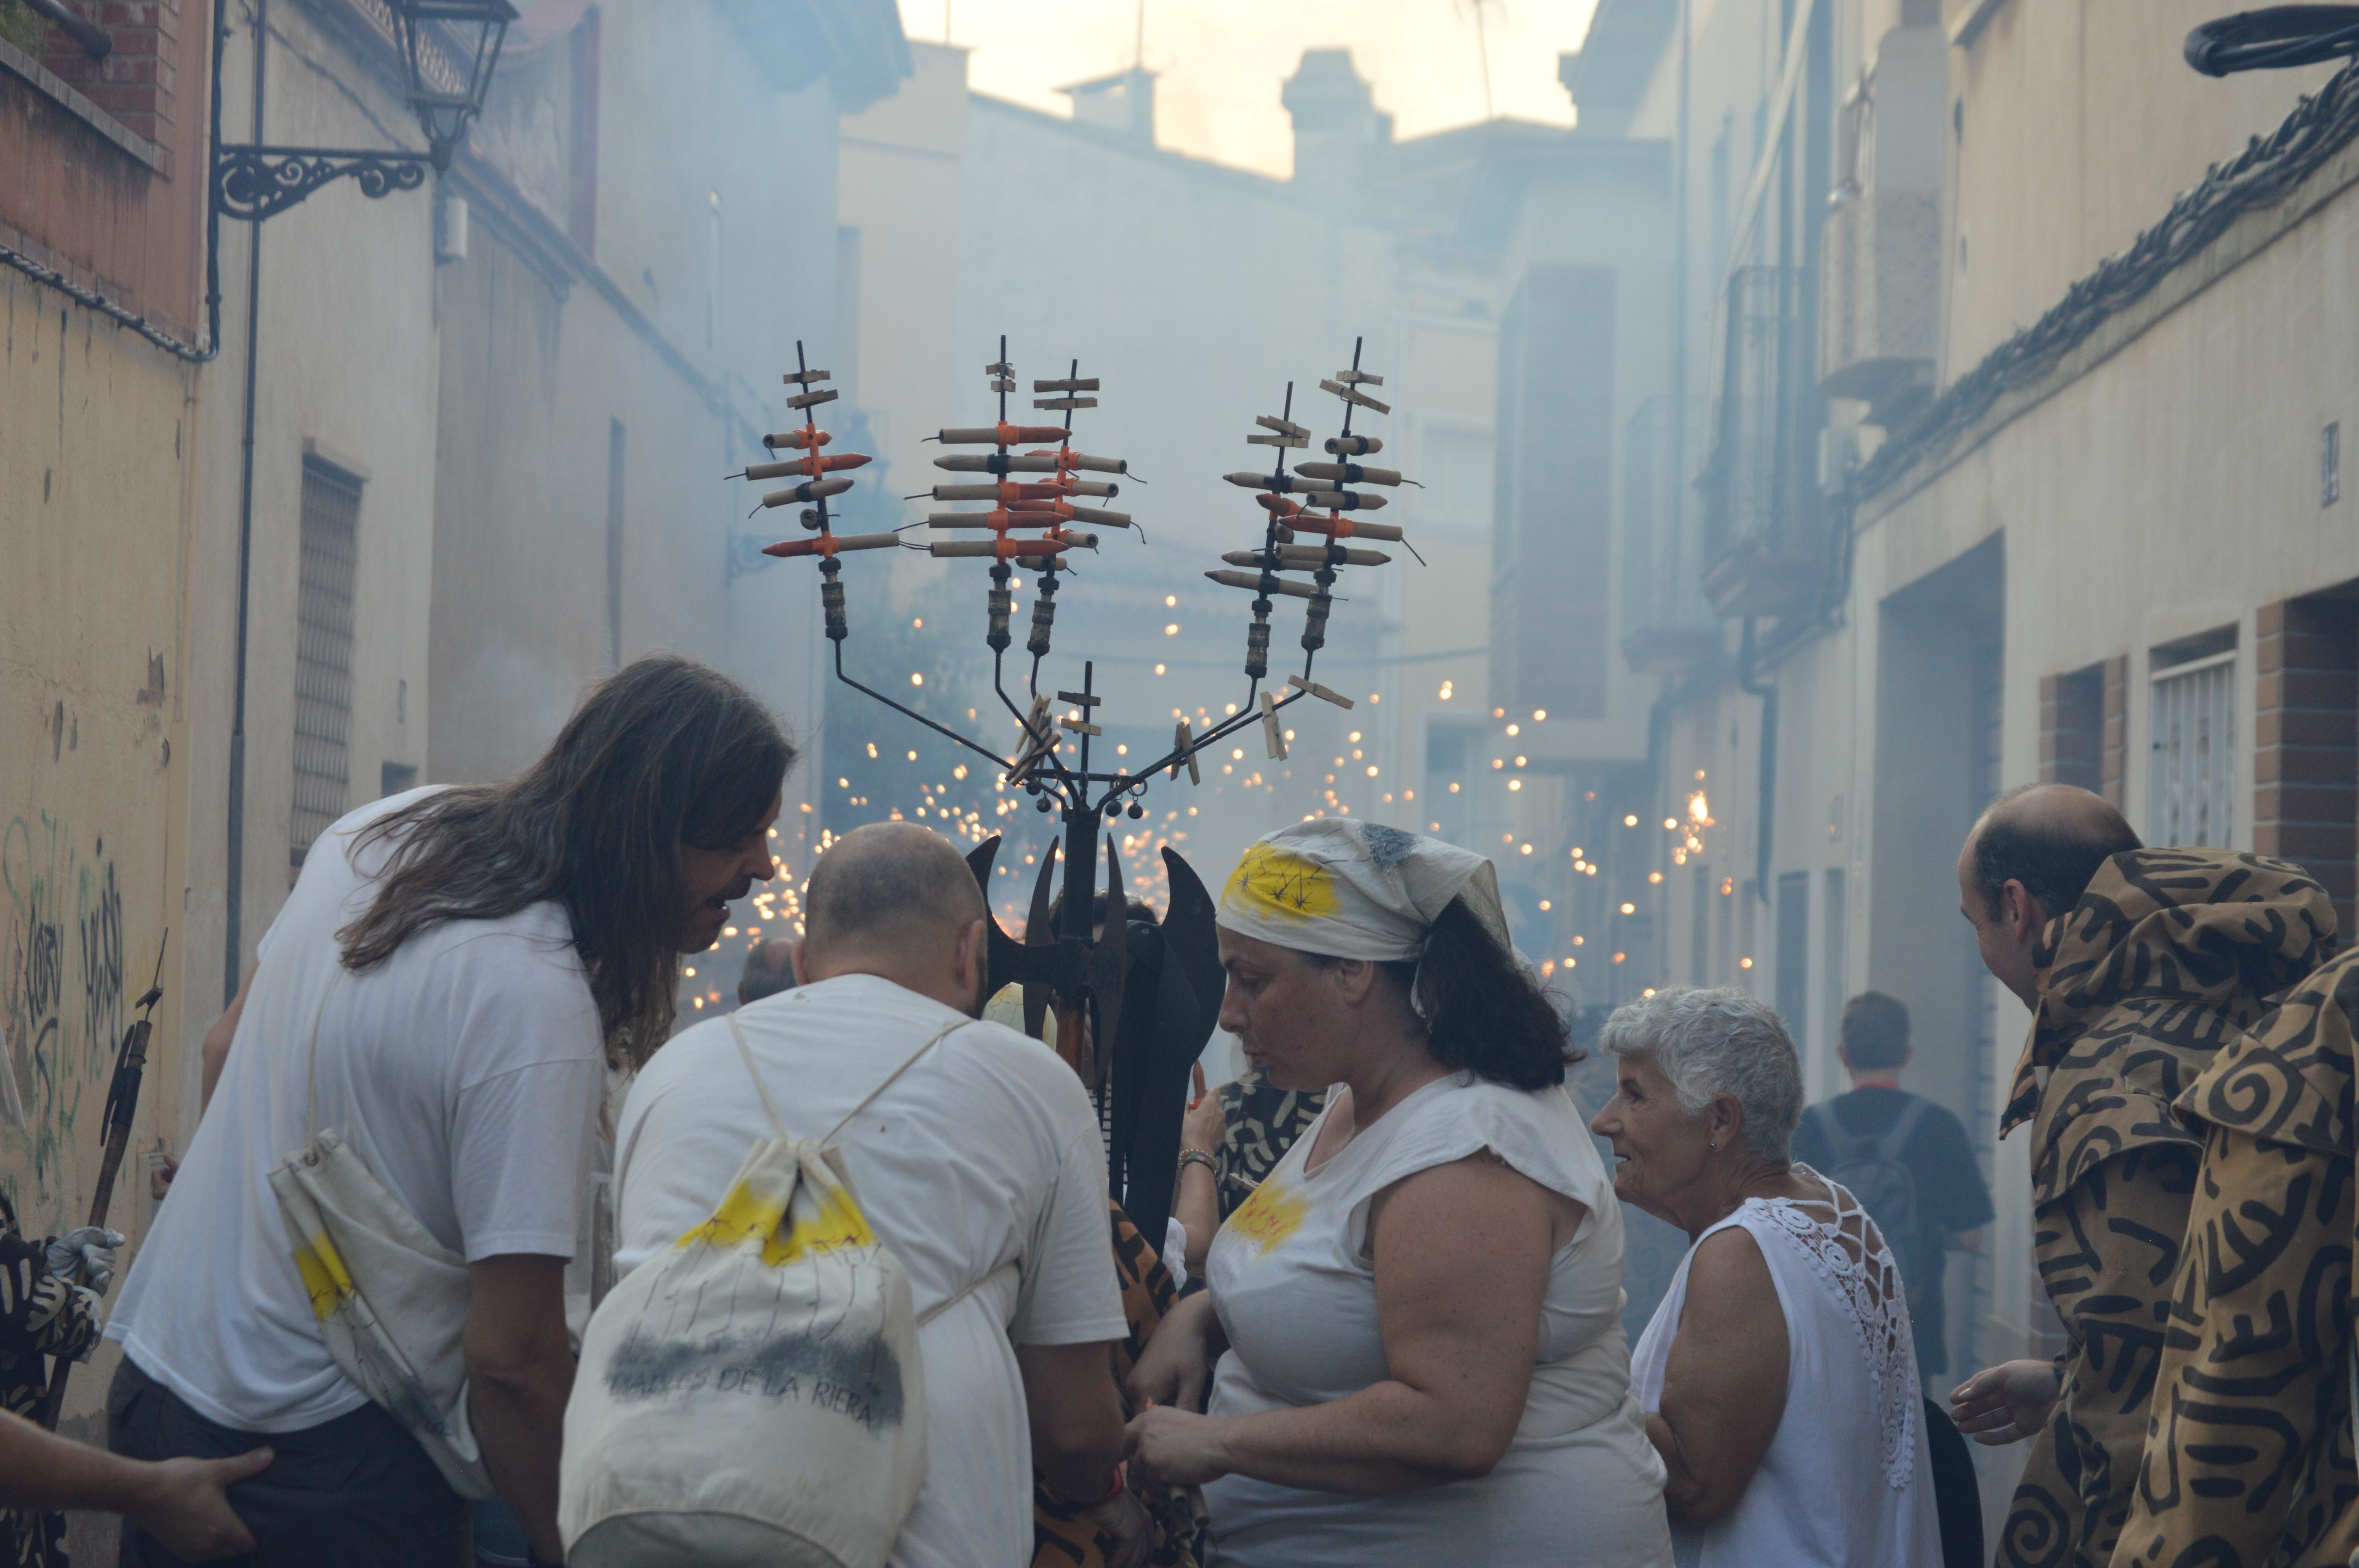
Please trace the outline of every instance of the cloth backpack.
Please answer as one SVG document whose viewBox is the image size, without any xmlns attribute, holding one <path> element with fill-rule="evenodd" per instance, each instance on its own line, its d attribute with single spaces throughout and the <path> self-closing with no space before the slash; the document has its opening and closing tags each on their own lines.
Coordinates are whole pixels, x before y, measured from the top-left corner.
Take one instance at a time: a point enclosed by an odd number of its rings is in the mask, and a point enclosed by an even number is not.
<svg viewBox="0 0 2359 1568">
<path fill-rule="evenodd" d="M 1881 1135 L 1854 1135 L 1846 1130 L 1827 1103 L 1810 1107 L 1808 1111 L 1832 1154 L 1832 1168 L 1821 1173 L 1849 1190 L 1875 1222 L 1899 1267 L 1904 1285 L 1912 1294 L 1925 1278 L 1935 1240 L 1924 1221 L 1917 1183 L 1902 1154 L 1931 1105 L 1925 1098 L 1909 1094 L 1898 1119 Z"/>
<path fill-rule="evenodd" d="M 776 1136 L 755 1141 L 712 1217 L 614 1285 L 590 1319 L 564 1422 L 558 1522 L 573 1568 L 645 1568 L 690 1563 L 714 1568 L 881 1568 L 914 1503 L 926 1469 L 924 1381 L 917 1330 L 984 1282 L 983 1279 L 917 1317 L 905 1269 L 870 1227 L 833 1139 L 965 1018 L 941 1030 L 892 1072 L 820 1141 L 787 1134 L 733 1013 L 730 1031 Z"/>
<path fill-rule="evenodd" d="M 267 1176 L 290 1241 L 291 1256 L 314 1309 L 327 1350 L 340 1370 L 416 1438 L 451 1487 L 464 1497 L 484 1500 L 496 1495 L 469 1423 L 462 1336 L 472 1301 L 472 1285 L 464 1258 L 441 1245 L 384 1185 L 336 1131 L 320 1130 L 316 1097 L 316 1065 L 321 1017 L 342 972 L 341 965 L 321 998 L 308 1050 L 306 1142 Z"/>
</svg>

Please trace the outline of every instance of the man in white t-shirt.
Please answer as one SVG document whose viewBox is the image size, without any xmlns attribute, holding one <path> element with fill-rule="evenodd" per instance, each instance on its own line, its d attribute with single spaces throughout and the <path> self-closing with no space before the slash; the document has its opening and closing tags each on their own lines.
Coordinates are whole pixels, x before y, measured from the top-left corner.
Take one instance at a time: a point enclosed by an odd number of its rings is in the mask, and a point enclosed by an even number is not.
<svg viewBox="0 0 2359 1568">
<path fill-rule="evenodd" d="M 766 846 L 793 751 L 768 711 L 734 683 L 691 661 L 664 655 L 638 661 L 593 690 L 539 762 L 508 784 L 410 791 L 349 814 L 317 839 L 245 986 L 214 1034 L 227 1041 L 205 1113 L 105 1330 L 126 1352 L 108 1402 L 110 1448 L 142 1460 L 243 1454 L 266 1433 L 274 1463 L 229 1498 L 257 1541 L 254 1568 L 404 1568 L 458 1560 L 464 1533 L 464 1505 L 418 1442 L 332 1360 L 267 1177 L 318 1129 L 336 1131 L 397 1205 L 468 1268 L 472 1302 L 462 1336 L 470 1421 L 487 1471 L 542 1558 L 557 1560 L 555 1462 L 572 1368 L 562 1293 L 611 1050 L 641 1054 L 667 1033 L 679 954 L 712 945 L 734 898 L 775 870 Z M 180 1561 L 142 1530 L 124 1540 L 124 1568 L 165 1568 Z"/>
<path fill-rule="evenodd" d="M 1112 1260 L 1103 1141 L 1092 1106 L 1074 1074 L 1048 1048 L 1003 1025 L 976 1021 L 985 976 L 985 903 L 970 870 L 949 841 L 913 823 L 858 828 L 821 857 L 809 883 L 799 988 L 759 1000 L 734 1014 L 753 1064 L 792 1135 L 821 1137 L 930 1040 L 938 1041 L 836 1136 L 864 1213 L 908 1272 L 916 1313 L 954 1303 L 920 1329 L 928 1415 L 928 1474 L 889 1561 L 893 1568 L 1019 1568 L 1033 1557 L 1032 1470 L 1063 1498 L 1103 1502 L 1093 1517 L 1121 1541 L 1116 1568 L 1140 1561 L 1149 1542 L 1144 1512 L 1119 1482 L 1123 1411 L 1111 1372 L 1110 1346 L 1127 1332 Z M 618 1273 L 657 1258 L 712 1213 L 754 1142 L 773 1135 L 726 1017 L 700 1023 L 673 1040 L 632 1086 L 617 1130 Z"/>
</svg>

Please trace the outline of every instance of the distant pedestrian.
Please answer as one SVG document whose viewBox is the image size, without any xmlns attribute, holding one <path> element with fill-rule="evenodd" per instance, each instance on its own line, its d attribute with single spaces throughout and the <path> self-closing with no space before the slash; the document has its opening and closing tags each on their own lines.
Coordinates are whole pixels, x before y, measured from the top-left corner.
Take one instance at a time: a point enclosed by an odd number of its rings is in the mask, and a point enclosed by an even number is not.
<svg viewBox="0 0 2359 1568">
<path fill-rule="evenodd" d="M 1897 1262 L 1909 1303 L 1919 1374 L 1929 1381 L 1951 1369 L 1946 1347 L 1944 1285 L 1947 1251 L 1974 1252 L 1994 1213 L 1986 1183 L 1960 1119 L 1947 1108 L 1900 1087 L 1900 1075 L 1911 1058 L 1909 1013 L 1901 1000 L 1872 990 L 1853 998 L 1843 1011 L 1838 1054 L 1851 1076 L 1852 1092 L 1807 1108 L 1792 1141 L 1792 1157 L 1851 1191 L 1875 1221 Z"/>
<path fill-rule="evenodd" d="M 666 656 L 638 660 L 595 688 L 534 766 L 506 784 L 412 790 L 349 814 L 319 838 L 228 1018 L 218 1086 L 106 1328 L 125 1353 L 108 1400 L 108 1444 L 131 1458 L 229 1457 L 267 1440 L 277 1457 L 262 1476 L 231 1487 L 229 1500 L 258 1541 L 253 1568 L 402 1568 L 460 1559 L 466 1513 L 445 1454 L 460 1451 L 440 1390 L 463 1383 L 473 1445 L 542 1560 L 560 1559 L 555 1509 L 562 1414 L 574 1373 L 562 1292 L 611 1056 L 640 1062 L 669 1034 L 679 957 L 712 946 L 736 897 L 774 872 L 766 838 L 794 750 L 766 708 L 735 683 L 690 660 Z M 298 1257 L 273 1179 L 294 1149 L 315 1153 L 329 1132 L 427 1244 L 464 1265 L 463 1326 L 446 1334 L 420 1315 L 449 1302 L 440 1272 L 391 1261 L 398 1238 L 362 1252 L 316 1236 Z M 399 1412 L 373 1400 L 328 1336 L 331 1320 L 346 1334 L 353 1285 L 400 1302 L 416 1376 Z M 183 1560 L 146 1528 L 125 1532 L 123 1568 L 161 1568 Z"/>
<path fill-rule="evenodd" d="M 746 954 L 737 988 L 737 1000 L 740 1007 L 797 985 L 792 963 L 792 942 L 775 938 L 762 943 Z"/>
</svg>

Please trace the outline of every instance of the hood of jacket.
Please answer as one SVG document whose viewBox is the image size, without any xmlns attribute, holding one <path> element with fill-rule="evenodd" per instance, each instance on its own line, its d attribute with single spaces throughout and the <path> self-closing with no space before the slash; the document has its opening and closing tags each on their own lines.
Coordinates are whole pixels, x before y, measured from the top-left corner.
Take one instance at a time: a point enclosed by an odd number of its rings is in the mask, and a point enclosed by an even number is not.
<svg viewBox="0 0 2359 1568">
<path fill-rule="evenodd" d="M 2220 1052 L 2332 954 L 2337 930 L 2331 897 L 2293 864 L 2247 853 L 2201 849 L 2147 849 L 2111 857 L 2070 914 L 2050 922 L 2035 948 L 2038 1003 L 2001 1123 L 2001 1137 L 2030 1120 L 2034 1205 L 2052 1203 L 2097 1163 L 2130 1149 L 2168 1142 L 2200 1148 L 2200 1138 L 2170 1115 L 2170 1106 Z"/>
</svg>

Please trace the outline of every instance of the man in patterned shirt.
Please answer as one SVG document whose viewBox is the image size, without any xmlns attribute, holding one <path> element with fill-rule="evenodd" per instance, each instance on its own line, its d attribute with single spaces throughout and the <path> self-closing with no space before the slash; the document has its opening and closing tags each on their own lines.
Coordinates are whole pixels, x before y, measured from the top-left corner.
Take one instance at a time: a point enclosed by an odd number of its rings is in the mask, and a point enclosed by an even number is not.
<svg viewBox="0 0 2359 1568">
<path fill-rule="evenodd" d="M 13 1205 L 0 1192 L 0 1410 L 38 1422 L 49 1376 L 44 1357 L 84 1358 L 97 1340 L 102 1321 L 96 1292 L 52 1266 L 82 1267 L 86 1247 L 92 1281 L 101 1291 L 111 1277 L 114 1247 L 122 1244 L 120 1235 L 85 1228 L 57 1241 L 29 1240 L 21 1234 Z M 0 1568 L 64 1568 L 66 1563 L 64 1514 L 10 1509 L 0 1512 Z"/>
<path fill-rule="evenodd" d="M 2302 979 L 2332 948 L 2336 922 L 2326 892 L 2290 864 L 2219 849 L 2143 849 L 2116 810 L 2088 792 L 2050 784 L 2003 795 L 1969 837 L 1959 865 L 1962 905 L 1991 971 L 2033 1010 L 2033 1026 L 2001 1119 L 2001 1136 L 2028 1123 L 2036 1267 L 2067 1338 L 2056 1362 L 2014 1361 L 1977 1373 L 1952 1394 L 1959 1428 L 1986 1444 L 2036 1439 L 2000 1533 L 1996 1563 L 2104 1568 L 2130 1508 L 2163 1341 L 2162 1318 L 2187 1222 L 2200 1142 L 2170 1116 L 2171 1102 L 2286 988 Z"/>
</svg>

